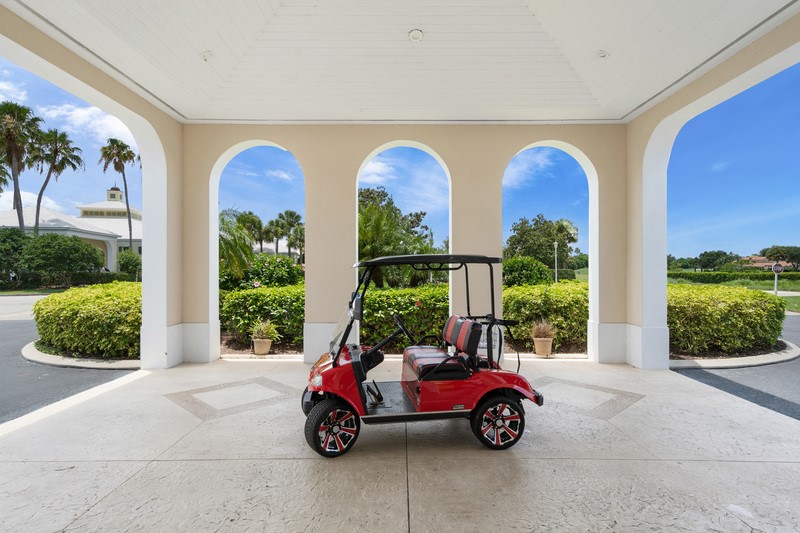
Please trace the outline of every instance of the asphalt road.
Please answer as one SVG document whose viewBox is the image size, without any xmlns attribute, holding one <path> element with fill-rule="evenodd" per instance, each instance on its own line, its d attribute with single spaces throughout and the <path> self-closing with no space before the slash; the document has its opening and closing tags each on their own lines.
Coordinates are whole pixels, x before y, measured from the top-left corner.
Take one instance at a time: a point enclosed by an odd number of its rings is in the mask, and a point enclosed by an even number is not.
<svg viewBox="0 0 800 533">
<path fill-rule="evenodd" d="M 21 357 L 21 348 L 38 337 L 34 321 L 26 317 L 30 311 L 31 301 L 21 302 L 16 298 L 32 298 L 3 296 L 0 299 L 0 423 L 8 421 L 60 400 L 130 373 L 130 370 L 119 370 L 85 369 L 55 367 L 29 362 Z M 28 310 L 26 315 L 25 308 L 26 304 Z"/>
<path fill-rule="evenodd" d="M 692 369 L 681 369 L 676 372 L 737 396 L 800 421 L 800 358 L 788 362 L 749 368 L 712 370 Z M 786 315 L 782 337 L 800 347 L 800 315 Z"/>
</svg>

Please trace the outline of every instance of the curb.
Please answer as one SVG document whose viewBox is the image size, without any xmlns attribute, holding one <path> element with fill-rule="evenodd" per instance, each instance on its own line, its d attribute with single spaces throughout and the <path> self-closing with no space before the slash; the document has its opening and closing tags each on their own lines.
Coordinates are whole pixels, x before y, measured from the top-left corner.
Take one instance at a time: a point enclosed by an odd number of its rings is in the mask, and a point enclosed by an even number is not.
<svg viewBox="0 0 800 533">
<path fill-rule="evenodd" d="M 34 341 L 24 346 L 21 353 L 23 358 L 29 361 L 45 365 L 69 368 L 103 369 L 110 370 L 138 370 L 142 367 L 140 360 L 111 360 L 89 359 L 78 359 L 43 353 L 36 349 Z"/>
<path fill-rule="evenodd" d="M 721 359 L 670 360 L 669 366 L 670 370 L 677 369 L 728 369 L 743 368 L 787 362 L 796 359 L 800 356 L 800 347 L 784 339 L 779 339 L 787 345 L 787 348 L 781 351 L 760 355 L 735 358 Z"/>
</svg>

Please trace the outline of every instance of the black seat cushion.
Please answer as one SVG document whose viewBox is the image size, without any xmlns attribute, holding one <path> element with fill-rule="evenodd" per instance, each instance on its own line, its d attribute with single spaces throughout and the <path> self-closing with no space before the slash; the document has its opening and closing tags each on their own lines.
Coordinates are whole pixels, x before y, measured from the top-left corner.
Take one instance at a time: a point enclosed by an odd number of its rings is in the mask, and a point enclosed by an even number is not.
<svg viewBox="0 0 800 533">
<path fill-rule="evenodd" d="M 450 356 L 447 352 L 432 346 L 411 346 L 405 349 L 403 358 L 405 364 L 409 365 L 416 374 L 418 379 L 423 379 L 426 375 L 428 380 L 457 380 L 469 378 L 469 372 L 462 358 L 451 359 L 447 361 L 436 371 L 435 375 L 428 376 L 436 367 Z"/>
<path fill-rule="evenodd" d="M 476 321 L 464 318 L 458 315 L 452 315 L 446 323 L 443 332 L 443 337 L 445 341 L 456 348 L 459 352 L 463 352 L 470 356 L 476 356 L 480 339 L 482 335 L 482 325 Z"/>
</svg>

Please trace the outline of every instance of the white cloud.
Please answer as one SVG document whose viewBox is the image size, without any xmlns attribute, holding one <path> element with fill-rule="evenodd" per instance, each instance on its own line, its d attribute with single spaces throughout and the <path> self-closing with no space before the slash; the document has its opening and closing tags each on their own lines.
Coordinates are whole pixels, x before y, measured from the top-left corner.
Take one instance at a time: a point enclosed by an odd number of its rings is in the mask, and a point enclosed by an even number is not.
<svg viewBox="0 0 800 533">
<path fill-rule="evenodd" d="M 98 108 L 93 106 L 81 107 L 69 104 L 57 106 L 38 106 L 38 113 L 47 120 L 59 121 L 62 128 L 70 133 L 84 135 L 92 138 L 101 146 L 106 144 L 108 138 L 116 138 L 131 146 L 135 150 L 137 150 L 135 141 L 131 133 L 124 123 L 115 117 L 106 113 Z"/>
<path fill-rule="evenodd" d="M 0 101 L 4 101 L 9 100 L 18 103 L 24 103 L 27 99 L 27 92 L 21 85 L 15 84 L 9 81 L 0 81 Z M 7 71 L 3 70 L 3 75 L 6 75 Z"/>
<path fill-rule="evenodd" d="M 536 179 L 537 175 L 545 174 L 547 169 L 555 164 L 555 158 L 559 151 L 553 148 L 543 147 L 538 148 L 529 149 L 519 153 L 510 162 L 504 174 L 502 183 L 504 188 L 512 189 L 521 187 Z"/>
<path fill-rule="evenodd" d="M 710 169 L 714 172 L 719 172 L 723 171 L 728 168 L 731 164 L 730 162 L 726 161 L 721 161 L 711 165 Z"/>
<path fill-rule="evenodd" d="M 359 180 L 360 185 L 383 185 L 388 181 L 397 178 L 394 166 L 388 159 L 377 156 L 367 163 L 361 173 Z"/>
<path fill-rule="evenodd" d="M 11 185 L 9 185 L 9 189 L 0 193 L 0 211 L 7 211 L 12 209 L 13 203 L 13 189 Z M 20 193 L 22 198 L 23 208 L 31 207 L 35 207 L 38 193 L 36 193 L 25 191 L 20 191 Z M 61 205 L 51 198 L 45 195 L 42 200 L 42 207 L 56 211 L 65 212 L 65 210 Z"/>
<path fill-rule="evenodd" d="M 268 178 L 273 178 L 285 181 L 293 181 L 293 176 L 287 172 L 283 170 L 270 170 L 265 173 Z"/>
</svg>

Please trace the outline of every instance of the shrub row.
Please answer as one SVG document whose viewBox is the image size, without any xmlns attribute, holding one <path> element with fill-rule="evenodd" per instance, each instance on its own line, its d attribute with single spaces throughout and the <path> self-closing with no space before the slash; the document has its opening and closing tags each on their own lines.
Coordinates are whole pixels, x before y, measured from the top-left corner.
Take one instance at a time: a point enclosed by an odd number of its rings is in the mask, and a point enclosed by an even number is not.
<svg viewBox="0 0 800 533">
<path fill-rule="evenodd" d="M 427 334 L 440 334 L 449 314 L 449 293 L 447 284 L 437 284 L 413 288 L 372 290 L 367 293 L 364 304 L 364 326 L 361 331 L 361 343 L 369 345 L 374 345 L 398 329 L 392 314 L 398 314 L 411 333 L 418 339 Z M 396 350 L 408 345 L 408 339 L 400 337 L 395 344 L 389 346 L 389 350 Z"/>
<path fill-rule="evenodd" d="M 529 337 L 529 329 L 534 320 L 547 319 L 556 328 L 553 343 L 554 350 L 566 345 L 573 349 L 585 349 L 587 341 L 588 299 L 588 283 L 576 282 L 558 283 L 558 284 L 511 287 L 503 290 L 503 317 L 509 319 L 518 320 L 521 325 L 510 328 L 514 338 L 526 347 L 531 348 L 533 343 Z"/>
<path fill-rule="evenodd" d="M 304 319 L 305 287 L 301 285 L 284 287 L 264 287 L 230 292 L 225 296 L 220 313 L 221 327 L 242 342 L 250 342 L 250 330 L 258 322 L 268 319 L 277 325 L 280 333 L 285 340 L 297 344 L 302 343 Z"/>
<path fill-rule="evenodd" d="M 64 287 L 110 283 L 116 281 L 134 281 L 134 275 L 117 272 L 22 272 L 16 273 L 16 280 L 11 281 L 9 272 L 0 272 L 0 291 L 9 290 L 32 289 L 44 287 Z"/>
<path fill-rule="evenodd" d="M 718 271 L 710 272 L 670 271 L 668 271 L 668 278 L 673 279 L 683 279 L 698 283 L 720 283 L 742 279 L 751 280 L 773 280 L 775 275 L 771 272 L 759 271 L 725 272 Z M 779 280 L 800 280 L 800 272 L 790 272 L 779 274 Z"/>
<path fill-rule="evenodd" d="M 221 264 L 219 287 L 224 290 L 249 289 L 253 288 L 291 286 L 303 282 L 304 272 L 302 266 L 295 264 L 293 260 L 285 256 L 277 256 L 259 252 L 253 259 L 240 279 L 233 275 L 225 265 Z"/>
<path fill-rule="evenodd" d="M 551 283 L 553 280 L 553 271 L 539 261 L 532 257 L 521 256 L 507 258 L 503 260 L 502 267 L 503 285 L 507 287 L 523 285 L 534 285 L 546 283 Z"/>
<path fill-rule="evenodd" d="M 668 311 L 667 320 L 670 331 L 670 347 L 672 351 L 693 354 L 708 352 L 719 352 L 733 354 L 756 349 L 767 349 L 775 346 L 780 335 L 785 314 L 785 303 L 783 299 L 767 293 L 739 287 L 677 285 L 668 287 L 667 296 Z"/>
<path fill-rule="evenodd" d="M 139 357 L 140 348 L 141 310 L 141 283 L 116 282 L 105 284 L 70 289 L 62 293 L 52 294 L 34 304 L 34 315 L 41 341 L 62 353 L 76 357 L 121 358 L 135 359 Z"/>
</svg>

